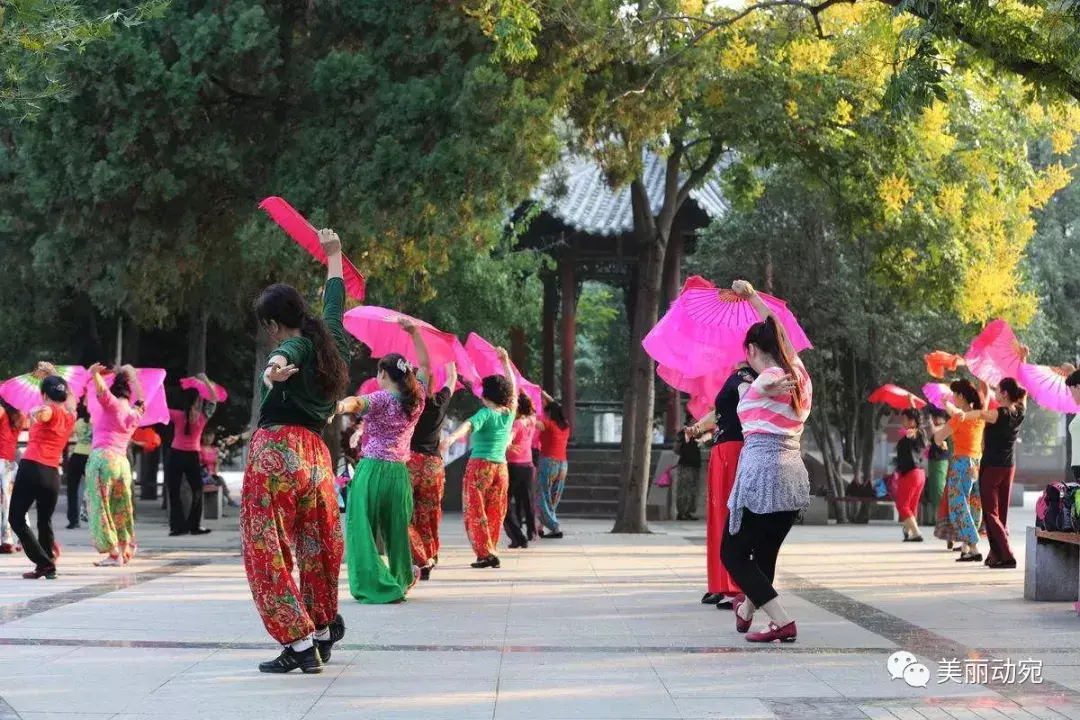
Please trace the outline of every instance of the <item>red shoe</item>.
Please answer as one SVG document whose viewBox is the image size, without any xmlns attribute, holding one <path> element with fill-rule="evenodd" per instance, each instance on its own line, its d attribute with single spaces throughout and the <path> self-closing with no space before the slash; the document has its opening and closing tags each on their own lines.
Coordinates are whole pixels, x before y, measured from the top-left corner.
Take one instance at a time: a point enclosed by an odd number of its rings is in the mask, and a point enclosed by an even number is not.
<svg viewBox="0 0 1080 720">
<path fill-rule="evenodd" d="M 748 632 L 751 627 L 752 620 L 745 620 L 740 616 L 739 611 L 740 607 L 748 601 L 745 595 L 740 593 L 736 596 L 732 602 L 732 607 L 735 617 L 735 624 L 737 632 L 744 634 Z"/>
<path fill-rule="evenodd" d="M 8 543 L 2 543 L 0 546 L 0 554 L 14 554 L 14 548 L 12 544 Z"/>
<path fill-rule="evenodd" d="M 749 642 L 762 643 L 767 643 L 778 641 L 785 643 L 794 642 L 797 638 L 797 630 L 795 620 L 782 627 L 778 627 L 771 622 L 765 630 L 756 632 L 748 633 L 745 639 Z"/>
<path fill-rule="evenodd" d="M 23 579 L 38 579 L 42 578 L 51 579 L 56 579 L 56 570 L 55 566 L 38 566 L 33 570 L 23 574 Z"/>
</svg>

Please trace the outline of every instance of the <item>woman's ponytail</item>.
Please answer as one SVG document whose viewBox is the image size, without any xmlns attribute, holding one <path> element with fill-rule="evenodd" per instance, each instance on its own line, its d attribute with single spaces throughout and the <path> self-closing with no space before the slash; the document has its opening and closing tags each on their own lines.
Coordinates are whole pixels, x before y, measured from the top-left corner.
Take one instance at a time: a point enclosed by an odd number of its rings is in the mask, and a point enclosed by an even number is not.
<svg viewBox="0 0 1080 720">
<path fill-rule="evenodd" d="M 323 396 L 335 401 L 346 394 L 349 380 L 347 365 L 341 356 L 337 345 L 323 320 L 310 314 L 304 314 L 299 327 L 302 336 L 309 339 L 313 344 L 316 358 L 315 377 L 315 387 Z"/>
<path fill-rule="evenodd" d="M 407 417 L 411 417 L 423 401 L 423 397 L 416 371 L 404 357 L 397 353 L 392 353 L 381 358 L 377 367 L 388 374 L 389 378 L 399 387 L 402 407 Z"/>
<path fill-rule="evenodd" d="M 775 359 L 783 371 L 795 380 L 795 386 L 792 392 L 792 405 L 797 415 L 801 413 L 805 402 L 801 375 L 796 370 L 794 356 L 789 352 L 787 343 L 783 341 L 784 331 L 780 326 L 777 319 L 771 313 L 765 321 L 757 323 L 748 330 L 744 345 L 753 344 L 764 353 Z"/>
</svg>

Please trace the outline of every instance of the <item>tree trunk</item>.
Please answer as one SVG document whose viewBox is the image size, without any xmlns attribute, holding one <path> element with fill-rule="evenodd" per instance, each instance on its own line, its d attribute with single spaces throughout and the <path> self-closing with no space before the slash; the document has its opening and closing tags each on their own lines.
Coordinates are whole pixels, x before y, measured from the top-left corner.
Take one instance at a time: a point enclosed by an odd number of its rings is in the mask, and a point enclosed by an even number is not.
<svg viewBox="0 0 1080 720">
<path fill-rule="evenodd" d="M 622 447 L 624 458 L 619 512 L 613 532 L 636 533 L 648 532 L 646 517 L 647 496 L 650 480 L 653 417 L 655 404 L 654 364 L 641 345 L 642 338 L 656 323 L 659 311 L 665 244 L 662 238 L 656 236 L 642 244 L 638 290 L 633 327 L 630 340 L 631 360 L 629 391 L 626 404 L 628 411 L 624 417 Z"/>
<path fill-rule="evenodd" d="M 256 329 L 254 355 L 253 390 L 252 408 L 249 427 L 252 431 L 257 427 L 260 413 L 263 384 L 262 377 L 269 354 L 272 349 L 270 340 L 264 328 L 256 321 Z"/>
<path fill-rule="evenodd" d="M 207 365 L 206 360 L 207 347 L 208 315 L 205 308 L 201 306 L 189 314 L 188 347 L 187 372 L 191 377 L 206 372 Z"/>
</svg>

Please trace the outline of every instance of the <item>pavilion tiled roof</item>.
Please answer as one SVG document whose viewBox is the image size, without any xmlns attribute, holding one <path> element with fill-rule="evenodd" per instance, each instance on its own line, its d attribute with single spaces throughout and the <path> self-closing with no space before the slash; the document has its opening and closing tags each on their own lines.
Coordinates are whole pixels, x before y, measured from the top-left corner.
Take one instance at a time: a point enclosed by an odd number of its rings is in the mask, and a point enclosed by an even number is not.
<svg viewBox="0 0 1080 720">
<path fill-rule="evenodd" d="M 571 155 L 564 158 L 562 162 L 545 176 L 544 180 L 533 194 L 533 199 L 541 203 L 545 211 L 565 224 L 579 231 L 602 236 L 616 236 L 633 230 L 631 195 L 629 184 L 617 189 L 611 189 L 601 167 L 591 158 Z M 701 185 L 690 192 L 690 197 L 707 216 L 714 219 L 723 216 L 729 208 L 718 180 L 713 174 Z M 653 213 L 659 212 L 664 199 L 665 159 L 647 150 L 644 159 L 644 180 Z M 716 167 L 719 171 L 730 161 L 725 159 Z"/>
</svg>

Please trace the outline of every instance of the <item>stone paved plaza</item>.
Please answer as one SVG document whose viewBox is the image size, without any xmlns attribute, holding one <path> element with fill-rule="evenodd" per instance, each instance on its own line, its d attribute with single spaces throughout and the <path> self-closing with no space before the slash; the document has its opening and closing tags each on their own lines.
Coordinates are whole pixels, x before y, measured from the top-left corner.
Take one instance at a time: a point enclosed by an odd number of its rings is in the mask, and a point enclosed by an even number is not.
<svg viewBox="0 0 1080 720">
<path fill-rule="evenodd" d="M 501 570 L 472 570 L 459 515 L 445 517 L 442 565 L 402 606 L 361 606 L 349 598 L 343 570 L 341 611 L 349 629 L 323 676 L 261 676 L 255 664 L 277 654 L 250 603 L 233 517 L 213 524 L 218 532 L 201 538 L 168 538 L 161 511 L 146 502 L 139 506 L 140 557 L 126 568 L 96 569 L 85 530 L 57 532 L 65 548 L 58 580 L 22 581 L 23 557 L 0 556 L 0 719 L 200 718 L 284 720 L 354 718 L 482 719 L 809 718 L 1080 718 L 1080 622 L 1071 603 L 1026 603 L 1022 598 L 1023 572 L 959 565 L 940 543 L 900 544 L 900 531 L 892 525 L 796 527 L 781 556 L 779 584 L 801 634 L 794 646 L 750 646 L 735 632 L 731 614 L 702 606 L 704 531 L 702 523 L 657 523 L 649 536 L 610 535 L 610 522 L 568 521 L 563 541 L 542 541 L 525 551 L 504 551 Z M 1041 684 L 1009 676 L 948 679 L 938 664 L 955 657 L 975 674 L 981 666 L 1002 669 L 1029 659 L 1042 663 Z M 925 689 L 891 678 L 885 662 L 897 650 L 911 651 L 931 672 Z M 1032 516 L 1031 507 L 1010 517 L 1018 547 Z"/>
</svg>

